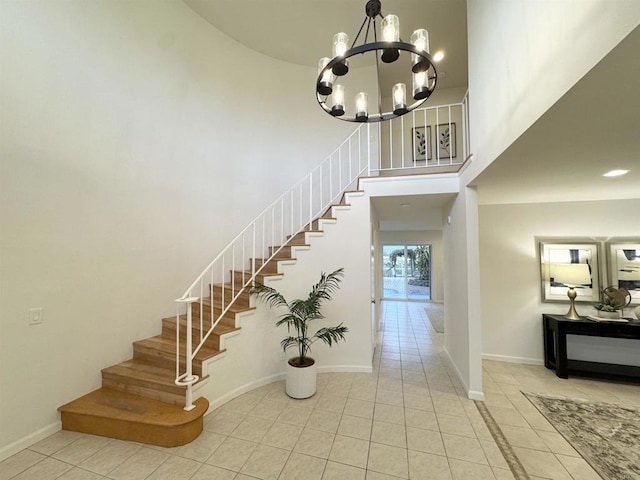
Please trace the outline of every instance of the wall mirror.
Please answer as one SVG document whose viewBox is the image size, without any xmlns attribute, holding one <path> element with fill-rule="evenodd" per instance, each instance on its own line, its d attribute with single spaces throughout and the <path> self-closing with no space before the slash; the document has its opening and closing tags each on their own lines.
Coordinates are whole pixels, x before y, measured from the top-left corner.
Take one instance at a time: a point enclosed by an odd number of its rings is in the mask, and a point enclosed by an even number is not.
<svg viewBox="0 0 640 480">
<path fill-rule="evenodd" d="M 607 243 L 609 277 L 610 285 L 619 288 L 624 288 L 630 292 L 632 304 L 640 304 L 640 240 L 636 243 L 631 242 L 625 243 Z"/>
<path fill-rule="evenodd" d="M 565 302 L 569 301 L 567 294 L 570 285 L 574 286 L 577 294 L 575 302 L 597 302 L 600 298 L 600 286 L 598 265 L 598 257 L 599 243 L 584 243 L 540 242 L 541 275 L 542 287 L 542 300 L 547 302 L 560 301 Z"/>
</svg>

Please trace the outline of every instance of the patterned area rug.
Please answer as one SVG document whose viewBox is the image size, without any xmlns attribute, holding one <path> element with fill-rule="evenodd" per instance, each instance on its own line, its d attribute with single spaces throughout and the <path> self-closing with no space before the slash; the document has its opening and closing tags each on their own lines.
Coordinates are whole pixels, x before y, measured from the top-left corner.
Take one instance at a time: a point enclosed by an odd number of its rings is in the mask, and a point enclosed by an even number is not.
<svg viewBox="0 0 640 480">
<path fill-rule="evenodd" d="M 435 331 L 439 333 L 444 333 L 444 308 L 443 304 L 433 303 L 426 303 L 426 312 L 427 316 L 431 323 Z"/>
<path fill-rule="evenodd" d="M 560 397 L 528 393 L 523 392 L 531 402 L 599 474 L 606 480 L 640 480 L 640 410 L 625 406 L 584 401 Z"/>
</svg>

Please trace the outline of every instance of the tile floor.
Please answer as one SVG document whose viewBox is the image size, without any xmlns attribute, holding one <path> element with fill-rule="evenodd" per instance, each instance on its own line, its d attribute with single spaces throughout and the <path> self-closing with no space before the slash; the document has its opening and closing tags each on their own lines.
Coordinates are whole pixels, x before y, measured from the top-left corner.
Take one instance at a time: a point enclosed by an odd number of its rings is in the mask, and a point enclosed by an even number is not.
<svg viewBox="0 0 640 480">
<path fill-rule="evenodd" d="M 69 480 L 112 479 L 116 480 L 159 479 L 223 480 L 230 479 L 316 480 L 471 479 L 513 479 L 512 474 L 472 401 L 468 400 L 441 355 L 443 335 L 435 332 L 426 317 L 424 306 L 418 303 L 384 302 L 379 349 L 374 357 L 374 374 L 319 374 L 317 395 L 307 400 L 291 400 L 284 393 L 284 384 L 279 382 L 256 389 L 229 402 L 206 417 L 204 432 L 197 440 L 186 446 L 169 449 L 62 431 L 51 436 L 0 463 L 0 480 L 52 479 Z M 561 380 L 542 367 L 485 362 L 485 389 L 488 407 L 532 478 L 585 480 L 599 478 L 520 393 L 521 389 L 636 405 L 640 403 L 640 387 L 585 380 Z"/>
</svg>

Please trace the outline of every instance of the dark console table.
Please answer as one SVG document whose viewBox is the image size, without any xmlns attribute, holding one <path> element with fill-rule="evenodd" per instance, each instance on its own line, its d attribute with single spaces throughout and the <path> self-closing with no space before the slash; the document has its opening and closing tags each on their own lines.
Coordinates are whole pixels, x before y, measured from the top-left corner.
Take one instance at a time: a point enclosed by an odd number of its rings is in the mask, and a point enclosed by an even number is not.
<svg viewBox="0 0 640 480">
<path fill-rule="evenodd" d="M 617 338 L 633 339 L 640 340 L 640 324 L 613 322 L 597 322 L 583 318 L 579 320 L 570 320 L 560 315 L 543 314 L 543 331 L 545 368 L 555 369 L 557 377 L 568 378 L 569 373 L 575 374 L 605 376 L 640 378 L 640 367 L 634 366 L 576 360 L 567 359 L 567 334 Z M 640 357 L 640 345 L 638 345 L 638 354 Z"/>
</svg>

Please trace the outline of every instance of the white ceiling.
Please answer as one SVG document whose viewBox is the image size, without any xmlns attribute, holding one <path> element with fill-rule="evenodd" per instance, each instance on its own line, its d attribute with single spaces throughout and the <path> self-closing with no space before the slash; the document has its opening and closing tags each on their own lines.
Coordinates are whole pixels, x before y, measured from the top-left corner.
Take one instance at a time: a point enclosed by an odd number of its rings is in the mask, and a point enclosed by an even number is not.
<svg viewBox="0 0 640 480">
<path fill-rule="evenodd" d="M 430 195 L 393 196 L 385 197 L 376 197 L 371 199 L 372 206 L 378 216 L 380 231 L 413 231 L 436 230 L 442 229 L 443 221 L 443 206 L 454 198 L 456 194 L 434 194 Z"/>
<path fill-rule="evenodd" d="M 353 41 L 365 17 L 365 0 L 232 0 L 182 0 L 217 29 L 251 49 L 274 58 L 296 64 L 316 67 L 320 57 L 331 57 L 332 39 L 335 33 L 346 32 Z M 418 28 L 426 28 L 429 32 L 431 52 L 442 50 L 446 51 L 446 57 L 438 66 L 439 75 L 438 89 L 467 86 L 467 63 L 466 0 L 382 0 L 382 13 L 399 15 L 402 40 L 408 41 L 412 32 Z M 383 92 L 391 81 L 382 78 Z"/>
</svg>

